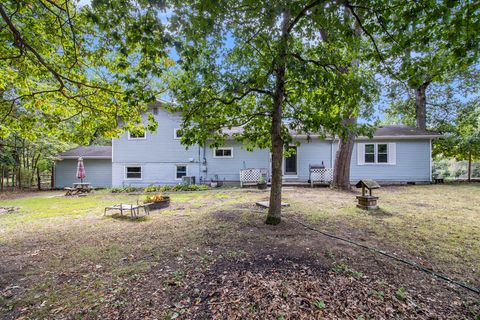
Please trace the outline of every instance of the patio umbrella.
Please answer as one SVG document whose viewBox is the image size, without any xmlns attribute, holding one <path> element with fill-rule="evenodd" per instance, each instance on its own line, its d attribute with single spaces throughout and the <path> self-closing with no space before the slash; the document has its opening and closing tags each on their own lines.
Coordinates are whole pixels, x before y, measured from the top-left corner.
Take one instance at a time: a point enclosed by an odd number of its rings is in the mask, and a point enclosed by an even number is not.
<svg viewBox="0 0 480 320">
<path fill-rule="evenodd" d="M 83 183 L 83 179 L 87 178 L 86 177 L 85 166 L 84 168 L 83 158 L 81 157 L 78 158 L 77 168 L 76 177 L 81 180 L 81 183 Z"/>
</svg>

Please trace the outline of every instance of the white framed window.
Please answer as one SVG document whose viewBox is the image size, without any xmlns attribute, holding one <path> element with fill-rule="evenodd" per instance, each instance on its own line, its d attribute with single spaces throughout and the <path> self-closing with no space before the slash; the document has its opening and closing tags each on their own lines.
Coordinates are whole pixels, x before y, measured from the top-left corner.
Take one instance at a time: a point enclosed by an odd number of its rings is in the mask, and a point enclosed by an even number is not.
<svg viewBox="0 0 480 320">
<path fill-rule="evenodd" d="M 365 144 L 364 150 L 364 163 L 375 163 L 375 144 Z"/>
<path fill-rule="evenodd" d="M 388 163 L 388 144 L 384 143 L 379 143 L 375 146 L 377 147 L 377 152 L 376 157 L 377 163 Z"/>
<path fill-rule="evenodd" d="M 182 138 L 183 134 L 182 130 L 179 128 L 175 128 L 174 131 L 174 139 L 178 140 Z"/>
<path fill-rule="evenodd" d="M 182 176 L 183 177 L 188 175 L 188 169 L 187 165 L 183 164 L 177 164 L 175 167 L 175 180 L 182 180 Z"/>
<path fill-rule="evenodd" d="M 140 166 L 132 165 L 130 166 L 125 166 L 125 180 L 141 180 L 142 178 L 142 167 Z"/>
<path fill-rule="evenodd" d="M 144 130 L 137 130 L 135 131 L 131 131 L 133 132 L 128 131 L 128 140 L 145 140 L 146 138 L 146 131 Z"/>
<path fill-rule="evenodd" d="M 217 148 L 213 150 L 213 158 L 233 158 L 233 148 Z"/>
<path fill-rule="evenodd" d="M 379 142 L 375 143 L 357 143 L 357 165 L 380 165 L 384 164 L 395 165 L 396 163 L 396 143 L 386 143 Z"/>
</svg>

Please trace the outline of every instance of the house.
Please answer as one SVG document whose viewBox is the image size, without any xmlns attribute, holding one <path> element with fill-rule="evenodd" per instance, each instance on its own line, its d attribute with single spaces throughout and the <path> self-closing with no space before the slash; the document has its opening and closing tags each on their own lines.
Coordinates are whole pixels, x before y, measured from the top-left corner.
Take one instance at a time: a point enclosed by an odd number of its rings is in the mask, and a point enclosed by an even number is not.
<svg viewBox="0 0 480 320">
<path fill-rule="evenodd" d="M 81 147 L 60 154 L 56 165 L 55 176 L 55 187 L 70 186 L 75 179 L 76 158 L 83 156 L 88 181 L 95 187 L 112 186 L 146 186 L 154 184 L 180 184 L 184 176 L 195 177 L 196 183 L 201 183 L 216 180 L 232 183 L 239 183 L 242 169 L 262 169 L 269 174 L 270 168 L 270 154 L 268 150 L 257 149 L 252 152 L 243 149 L 241 143 L 232 139 L 227 141 L 225 145 L 216 149 L 195 145 L 187 148 L 180 143 L 180 116 L 154 106 L 148 111 L 153 113 L 158 122 L 158 128 L 156 133 L 145 132 L 138 134 L 126 132 L 118 138 L 112 139 L 112 147 Z M 351 162 L 351 181 L 368 178 L 376 180 L 381 183 L 429 183 L 431 179 L 431 140 L 441 136 L 436 133 L 400 125 L 390 125 L 378 128 L 372 139 L 360 136 L 356 139 Z M 283 176 L 285 182 L 307 182 L 310 178 L 310 167 L 323 165 L 327 180 L 331 179 L 338 142 L 338 138 L 314 139 L 308 141 L 306 135 L 295 135 L 294 139 L 300 142 L 295 154 L 284 159 Z"/>
</svg>

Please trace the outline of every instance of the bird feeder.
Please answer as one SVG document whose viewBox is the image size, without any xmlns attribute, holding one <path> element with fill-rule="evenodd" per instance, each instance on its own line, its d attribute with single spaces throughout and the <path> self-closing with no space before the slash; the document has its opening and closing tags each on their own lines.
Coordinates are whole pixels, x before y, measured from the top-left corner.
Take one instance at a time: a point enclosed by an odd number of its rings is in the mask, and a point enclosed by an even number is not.
<svg viewBox="0 0 480 320">
<path fill-rule="evenodd" d="M 357 188 L 362 188 L 362 195 L 356 197 L 358 202 L 357 207 L 366 210 L 373 210 L 378 209 L 377 200 L 379 198 L 372 195 L 372 190 L 380 188 L 380 185 L 376 181 L 372 180 L 360 180 L 356 185 Z M 368 190 L 368 195 L 367 193 Z"/>
</svg>

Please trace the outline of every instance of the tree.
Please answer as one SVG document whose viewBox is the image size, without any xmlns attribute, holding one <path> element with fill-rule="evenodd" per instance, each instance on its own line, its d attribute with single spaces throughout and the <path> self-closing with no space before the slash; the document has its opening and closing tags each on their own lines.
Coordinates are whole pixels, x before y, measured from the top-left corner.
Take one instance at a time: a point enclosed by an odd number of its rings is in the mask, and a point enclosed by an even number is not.
<svg viewBox="0 0 480 320">
<path fill-rule="evenodd" d="M 371 103 L 376 89 L 372 76 L 363 64 L 351 65 L 354 60 L 362 61 L 362 49 L 363 41 L 354 35 L 350 24 L 346 23 L 345 6 L 332 3 L 326 4 L 322 1 L 303 2 L 278 1 L 274 3 L 267 1 L 223 1 L 213 4 L 207 1 L 177 3 L 171 25 L 182 35 L 178 39 L 177 48 L 180 58 L 175 74 L 169 75 L 170 85 L 176 103 L 172 106 L 172 110 L 181 112 L 184 120 L 182 142 L 188 145 L 197 143 L 214 147 L 223 143 L 228 136 L 224 129 L 243 128 L 232 136 L 249 148 L 269 148 L 272 156 L 270 204 L 266 224 L 278 224 L 281 220 L 282 163 L 284 152 L 291 153 L 292 132 L 324 135 L 333 133 L 343 136 L 352 131 L 364 132 L 369 126 L 353 124 L 347 125 L 342 120 L 361 115 L 368 117 L 371 111 Z M 327 32 L 329 39 L 328 43 L 324 37 Z"/>
<path fill-rule="evenodd" d="M 79 8 L 74 0 L 56 1 L 52 0 L 22 1 L 7 0 L 0 3 L 0 138 L 4 138 L 13 133 L 21 134 L 32 139 L 32 129 L 39 124 L 51 133 L 58 130 L 68 139 L 85 143 L 94 134 L 112 136 L 118 133 L 119 119 L 126 126 L 140 124 L 141 113 L 149 102 L 154 101 L 157 91 L 152 82 L 152 76 L 159 76 L 169 65 L 165 50 L 166 38 L 163 34 L 163 27 L 154 10 L 133 11 L 133 1 L 94 1 L 91 7 Z M 149 129 L 156 129 L 152 118 L 148 125 Z M 108 24 L 98 16 L 109 19 Z"/>
<path fill-rule="evenodd" d="M 429 103 L 427 97 L 433 86 L 446 84 L 452 79 L 464 75 L 470 67 L 478 62 L 478 58 L 480 38 L 477 31 L 480 27 L 479 2 L 469 1 L 419 1 L 405 2 L 400 6 L 395 3 L 390 3 L 383 11 L 374 5 L 359 9 L 362 13 L 371 17 L 364 24 L 364 28 L 378 43 L 376 56 L 382 62 L 384 75 L 397 83 L 392 88 L 391 97 L 393 101 L 392 107 L 405 116 L 414 116 L 416 127 L 423 129 L 427 129 L 427 116 Z M 436 104 L 432 103 L 430 107 L 435 110 Z"/>
<path fill-rule="evenodd" d="M 480 159 L 480 99 L 478 98 L 470 102 L 459 105 L 455 113 L 455 119 L 453 122 L 445 123 L 444 126 L 445 138 L 437 142 L 433 150 L 434 155 L 442 155 L 455 158 L 457 160 L 468 160 L 467 177 L 470 182 L 472 175 L 472 161 Z"/>
</svg>

